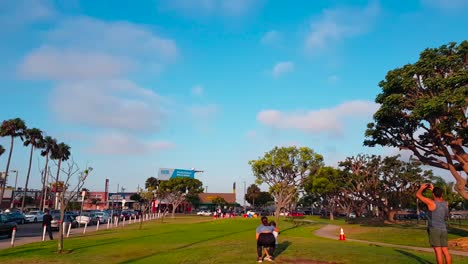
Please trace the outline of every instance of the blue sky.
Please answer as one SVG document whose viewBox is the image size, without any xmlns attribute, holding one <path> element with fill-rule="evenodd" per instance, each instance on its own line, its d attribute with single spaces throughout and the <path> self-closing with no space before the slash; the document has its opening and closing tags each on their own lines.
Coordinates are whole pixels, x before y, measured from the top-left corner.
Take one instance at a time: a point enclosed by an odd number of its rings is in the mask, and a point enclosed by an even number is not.
<svg viewBox="0 0 468 264">
<path fill-rule="evenodd" d="M 378 106 L 373 102 L 379 91 L 378 83 L 390 69 L 416 61 L 421 50 L 454 41 L 458 42 L 467 37 L 464 23 L 468 0 L 359 1 L 297 1 L 291 2 L 267 0 L 201 0 L 83 1 L 0 0 L 0 41 L 1 120 L 18 117 L 24 119 L 29 127 L 36 127 L 71 146 L 74 159 L 83 167 L 87 164 L 95 168 L 86 186 L 93 190 L 103 190 L 105 178 L 110 178 L 110 190 L 116 190 L 117 184 L 133 191 L 160 168 L 196 168 L 206 171 L 198 176 L 210 192 L 229 192 L 235 180 L 239 190 L 255 181 L 247 161 L 260 157 L 274 146 L 308 146 L 324 156 L 326 164 L 334 166 L 340 160 L 363 152 L 390 155 L 398 153 L 395 149 L 367 148 L 362 146 L 365 128 Z M 11 168 L 20 170 L 20 183 L 24 182 L 28 153 L 17 140 Z M 32 172 L 31 187 L 39 187 L 39 164 L 44 162 L 36 152 Z M 6 154 L 0 157 L 0 167 L 6 165 Z M 0 145 L 8 146 L 7 139 L 0 139 Z"/>
</svg>

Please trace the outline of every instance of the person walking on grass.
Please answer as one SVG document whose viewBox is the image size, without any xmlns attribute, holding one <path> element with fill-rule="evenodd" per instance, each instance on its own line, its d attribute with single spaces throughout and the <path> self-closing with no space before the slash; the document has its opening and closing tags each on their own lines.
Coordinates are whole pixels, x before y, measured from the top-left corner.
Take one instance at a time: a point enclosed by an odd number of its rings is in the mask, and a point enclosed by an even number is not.
<svg viewBox="0 0 468 264">
<path fill-rule="evenodd" d="M 268 219 L 265 215 L 261 219 L 261 225 L 257 227 L 256 231 L 257 249 L 257 262 L 261 262 L 264 260 L 273 261 L 273 255 L 275 247 L 275 238 L 273 232 L 275 228 L 269 224 Z M 265 248 L 269 251 L 265 258 L 263 256 L 263 249 Z"/>
<path fill-rule="evenodd" d="M 46 230 L 48 233 L 50 240 L 53 240 L 52 230 L 51 226 L 51 222 L 53 219 L 48 209 L 45 210 L 45 215 L 43 217 L 43 224 L 46 228 Z"/>
<path fill-rule="evenodd" d="M 446 264 L 451 264 L 452 262 L 451 256 L 448 250 L 448 243 L 447 230 L 445 221 L 449 215 L 448 206 L 447 202 L 443 200 L 442 193 L 443 193 L 441 188 L 435 187 L 431 184 L 423 184 L 416 193 L 417 198 L 427 205 L 429 211 L 427 215 L 428 217 L 428 231 L 429 241 L 434 250 L 436 256 L 437 264 L 444 264 L 444 258 Z M 423 192 L 428 189 L 432 191 L 433 200 L 424 196 L 423 197 Z"/>
</svg>

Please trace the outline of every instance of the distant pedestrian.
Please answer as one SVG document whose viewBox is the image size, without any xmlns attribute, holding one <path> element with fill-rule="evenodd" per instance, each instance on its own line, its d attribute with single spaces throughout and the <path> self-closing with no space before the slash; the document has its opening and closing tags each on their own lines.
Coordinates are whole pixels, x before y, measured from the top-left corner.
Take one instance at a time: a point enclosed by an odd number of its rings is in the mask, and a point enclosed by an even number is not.
<svg viewBox="0 0 468 264">
<path fill-rule="evenodd" d="M 257 249 L 257 261 L 262 263 L 263 259 L 269 261 L 273 261 L 273 255 L 275 248 L 275 238 L 273 232 L 275 228 L 269 224 L 268 219 L 265 215 L 261 219 L 261 225 L 257 227 L 256 231 Z M 267 254 L 265 258 L 263 258 L 263 252 L 264 248 L 267 249 Z"/>
<path fill-rule="evenodd" d="M 417 198 L 423 202 L 427 205 L 429 211 L 427 215 L 428 219 L 428 229 L 429 241 L 434 250 L 436 256 L 437 264 L 443 264 L 445 259 L 445 264 L 451 264 L 452 262 L 451 256 L 448 250 L 448 243 L 447 230 L 445 220 L 448 219 L 449 214 L 447 202 L 443 200 L 442 195 L 443 192 L 441 188 L 435 187 L 431 184 L 423 184 L 419 189 L 416 194 Z M 427 189 L 432 190 L 433 199 L 428 198 L 423 196 L 423 192 Z"/>
<path fill-rule="evenodd" d="M 45 210 L 45 215 L 43 217 L 43 224 L 46 228 L 46 230 L 48 233 L 50 240 L 53 240 L 53 236 L 52 232 L 51 223 L 53 219 L 48 209 Z"/>
</svg>

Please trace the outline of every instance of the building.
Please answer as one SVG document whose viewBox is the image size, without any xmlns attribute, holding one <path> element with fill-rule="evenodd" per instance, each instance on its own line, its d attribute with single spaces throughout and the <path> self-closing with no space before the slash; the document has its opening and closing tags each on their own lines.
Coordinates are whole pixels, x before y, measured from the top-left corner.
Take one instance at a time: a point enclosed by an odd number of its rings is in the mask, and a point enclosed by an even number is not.
<svg viewBox="0 0 468 264">
<path fill-rule="evenodd" d="M 232 209 L 236 207 L 240 206 L 236 201 L 236 195 L 233 191 L 233 193 L 200 193 L 199 195 L 200 201 L 199 205 L 199 209 L 203 209 L 213 211 L 219 207 L 219 205 L 212 202 L 217 198 L 221 198 L 224 199 L 227 203 L 224 207 L 223 209 L 227 209 L 231 208 Z"/>
</svg>

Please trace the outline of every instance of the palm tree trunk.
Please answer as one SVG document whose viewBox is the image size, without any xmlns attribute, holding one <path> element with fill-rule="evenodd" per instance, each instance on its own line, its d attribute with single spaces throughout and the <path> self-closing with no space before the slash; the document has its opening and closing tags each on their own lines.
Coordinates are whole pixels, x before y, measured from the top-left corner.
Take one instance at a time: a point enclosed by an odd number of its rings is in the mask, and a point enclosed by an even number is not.
<svg viewBox="0 0 468 264">
<path fill-rule="evenodd" d="M 23 193 L 21 209 L 22 212 L 24 212 L 25 202 L 28 185 L 30 174 L 32 163 L 32 158 L 34 149 L 34 145 L 31 144 L 30 156 L 29 165 L 27 176 Z"/>
<path fill-rule="evenodd" d="M 43 174 L 42 183 L 42 192 L 40 204 L 40 210 L 43 211 L 45 204 L 45 200 L 46 192 L 45 188 L 48 172 L 48 168 L 49 154 L 47 151 L 46 156 L 46 161 L 44 170 Z"/>
<path fill-rule="evenodd" d="M 54 198 L 55 202 L 54 205 L 54 209 L 57 209 L 58 203 L 58 198 L 57 193 L 59 178 L 60 171 L 61 165 L 61 161 L 63 160 L 59 159 L 57 171 L 55 183 L 55 189 Z"/>
<path fill-rule="evenodd" d="M 10 163 L 11 159 L 13 150 L 14 142 L 14 138 L 12 135 L 11 139 L 10 150 L 5 173 L 5 177 L 4 181 L 1 186 L 0 191 L 0 208 L 2 204 L 7 179 L 10 165 Z M 13 200 L 13 197 L 12 198 Z"/>
</svg>

